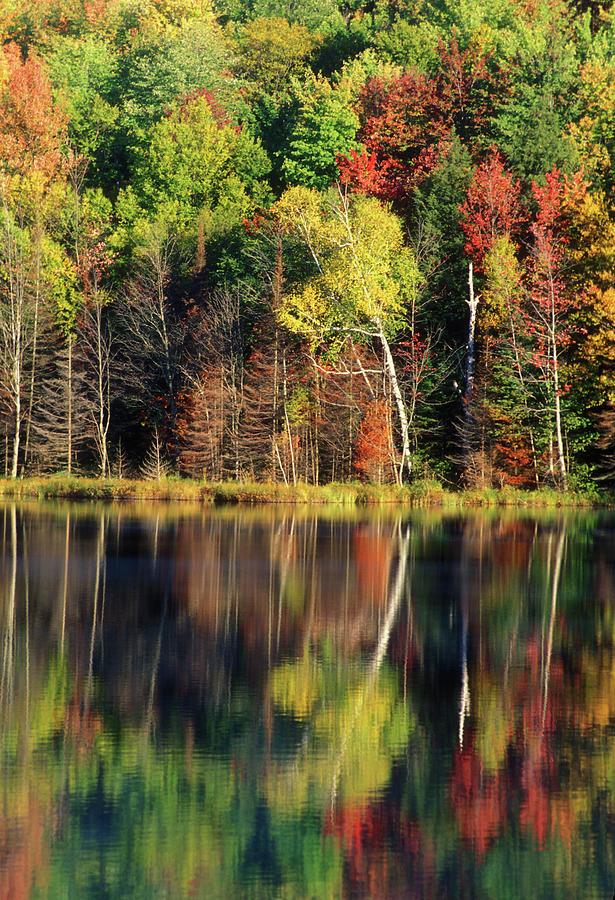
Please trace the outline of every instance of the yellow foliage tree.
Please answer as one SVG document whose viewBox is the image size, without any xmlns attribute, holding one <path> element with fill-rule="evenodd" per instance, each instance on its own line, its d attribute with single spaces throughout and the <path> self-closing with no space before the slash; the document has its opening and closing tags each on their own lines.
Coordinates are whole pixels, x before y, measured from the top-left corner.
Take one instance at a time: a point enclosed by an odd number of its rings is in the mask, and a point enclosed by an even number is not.
<svg viewBox="0 0 615 900">
<path fill-rule="evenodd" d="M 418 287 L 420 276 L 414 255 L 404 244 L 401 221 L 376 199 L 359 196 L 350 197 L 340 188 L 335 195 L 322 194 L 312 189 L 297 187 L 288 190 L 274 207 L 274 213 L 288 233 L 295 235 L 305 245 L 312 259 L 312 274 L 284 297 L 279 313 L 280 320 L 291 330 L 308 338 L 314 347 L 323 344 L 333 347 L 346 336 L 353 335 L 360 340 L 377 340 L 382 347 L 385 367 L 397 408 L 402 442 L 402 452 L 398 475 L 401 483 L 404 467 L 411 474 L 408 418 L 389 341 L 403 327 L 406 310 Z"/>
</svg>

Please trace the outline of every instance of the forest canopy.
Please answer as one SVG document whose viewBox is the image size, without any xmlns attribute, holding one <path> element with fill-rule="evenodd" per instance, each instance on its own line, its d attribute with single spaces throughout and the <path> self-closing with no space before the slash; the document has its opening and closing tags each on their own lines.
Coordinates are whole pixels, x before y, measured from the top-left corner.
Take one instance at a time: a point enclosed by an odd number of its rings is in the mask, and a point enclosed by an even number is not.
<svg viewBox="0 0 615 900">
<path fill-rule="evenodd" d="M 473 487 L 538 486 L 591 490 L 615 479 L 615 24 L 610 3 L 506 0 L 326 0 L 5 0 L 0 10 L 0 465 L 8 476 L 62 471 L 155 477 L 173 473 L 211 480 L 234 478 L 285 482 L 365 479 L 381 483 L 433 478 Z"/>
</svg>

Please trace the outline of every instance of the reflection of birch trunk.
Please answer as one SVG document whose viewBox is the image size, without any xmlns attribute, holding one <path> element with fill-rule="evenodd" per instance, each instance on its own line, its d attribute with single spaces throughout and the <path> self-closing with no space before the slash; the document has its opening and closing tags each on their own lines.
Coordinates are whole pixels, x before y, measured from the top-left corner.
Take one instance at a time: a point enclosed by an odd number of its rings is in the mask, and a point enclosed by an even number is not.
<svg viewBox="0 0 615 900">
<path fill-rule="evenodd" d="M 461 657 L 461 692 L 459 706 L 458 738 L 460 749 L 463 749 L 465 721 L 470 711 L 470 694 L 468 670 L 468 623 L 469 615 L 468 611 L 469 597 L 468 549 L 467 544 L 469 537 L 466 530 L 464 534 L 462 551 L 460 579 L 461 594 L 462 630 Z"/>
<path fill-rule="evenodd" d="M 168 603 L 168 586 L 165 592 L 163 610 L 161 616 L 156 647 L 152 669 L 145 721 L 145 735 L 149 736 L 152 728 L 154 701 L 157 676 L 160 662 L 162 640 Z"/>
<path fill-rule="evenodd" d="M 459 714 L 459 743 L 460 749 L 463 749 L 465 719 L 469 715 L 470 709 L 470 695 L 467 658 L 468 630 L 468 615 L 467 604 L 464 603 L 462 609 L 462 679 L 460 703 Z"/>
<path fill-rule="evenodd" d="M 395 581 L 391 592 L 386 616 L 381 629 L 376 649 L 370 669 L 371 676 L 370 685 L 381 665 L 388 646 L 392 630 L 402 599 L 408 559 L 408 550 L 410 538 L 410 531 L 408 527 L 403 538 L 399 537 L 399 549 L 400 553 Z"/>
<path fill-rule="evenodd" d="M 25 632 L 25 664 L 26 686 L 26 730 L 29 729 L 30 684 L 30 652 L 29 629 L 30 623 L 29 604 L 29 587 L 30 579 L 28 555 L 28 546 L 25 523 L 22 521 L 22 534 L 24 577 Z"/>
<path fill-rule="evenodd" d="M 170 590 L 170 570 L 167 570 L 162 613 L 161 614 L 156 647 L 152 668 L 144 726 L 144 734 L 146 738 L 150 735 L 153 722 L 154 702 L 157 677 L 160 663 L 162 642 L 167 613 Z M 156 559 L 158 554 L 159 530 L 159 516 L 156 517 L 155 540 L 155 547 Z M 217 613 L 216 615 L 216 634 L 217 632 Z M 216 596 L 220 593 L 216 590 Z"/>
<path fill-rule="evenodd" d="M 268 587 L 268 618 L 267 639 L 268 667 L 271 667 L 271 656 L 273 633 L 274 601 L 274 583 L 275 563 L 280 557 L 282 552 L 280 547 L 284 533 L 287 527 L 287 521 L 285 517 L 275 532 L 271 532 L 269 544 Z M 277 594 L 278 612 L 276 650 L 279 645 L 280 625 L 282 598 L 285 589 L 292 537 L 295 526 L 295 517 L 293 516 L 290 536 L 288 540 L 287 552 L 282 564 L 280 574 L 280 580 Z"/>
<path fill-rule="evenodd" d="M 551 607 L 547 640 L 546 659 L 544 678 L 543 695 L 543 702 L 541 726 L 542 731 L 545 724 L 548 698 L 548 694 L 550 671 L 553 643 L 553 636 L 560 580 L 563 558 L 566 533 L 566 527 L 562 526 L 557 543 L 551 590 Z"/>
<path fill-rule="evenodd" d="M 67 512 L 66 522 L 65 541 L 64 569 L 63 588 L 62 614 L 61 631 L 61 638 L 60 651 L 62 657 L 64 654 L 66 616 L 67 603 L 68 583 L 69 550 L 70 548 L 70 512 Z"/>
<path fill-rule="evenodd" d="M 7 626 L 5 634 L 2 674 L 2 678 L 0 686 L 0 696 L 4 702 L 5 697 L 10 700 L 12 691 L 14 668 L 14 633 L 17 575 L 17 523 L 16 506 L 14 503 L 11 507 L 11 573 L 9 587 Z"/>
<path fill-rule="evenodd" d="M 278 594 L 278 614 L 276 644 L 276 653 L 279 649 L 281 623 L 281 619 L 283 598 L 285 593 L 289 570 L 294 538 L 296 522 L 296 517 L 293 513 L 290 530 L 286 535 L 286 552 L 283 557 Z"/>
<path fill-rule="evenodd" d="M 408 526 L 402 539 L 400 530 L 399 539 L 399 557 L 396 576 L 390 592 L 386 615 L 380 630 L 377 645 L 369 667 L 365 683 L 359 694 L 353 715 L 344 731 L 334 770 L 330 794 L 330 814 L 332 815 L 335 805 L 339 781 L 349 741 L 361 711 L 368 699 L 387 650 L 394 624 L 403 598 L 409 552 L 410 530 Z"/>
<path fill-rule="evenodd" d="M 154 533 L 154 542 L 152 557 L 152 569 L 155 571 L 157 565 L 158 555 L 159 531 L 159 514 L 157 514 L 156 517 Z"/>
<path fill-rule="evenodd" d="M 105 521 L 104 514 L 101 514 L 99 525 L 99 531 L 97 543 L 96 558 L 96 566 L 92 620 L 89 654 L 89 663 L 84 705 L 86 712 L 88 710 L 93 672 L 93 662 L 98 613 L 99 599 L 101 588 L 101 578 L 104 561 L 105 537 Z"/>
</svg>

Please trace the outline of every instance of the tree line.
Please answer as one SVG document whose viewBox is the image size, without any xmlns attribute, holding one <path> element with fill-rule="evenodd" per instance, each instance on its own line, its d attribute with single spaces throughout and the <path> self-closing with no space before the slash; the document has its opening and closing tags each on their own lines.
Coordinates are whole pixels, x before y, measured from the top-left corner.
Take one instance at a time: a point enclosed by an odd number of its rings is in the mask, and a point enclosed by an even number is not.
<svg viewBox="0 0 615 900">
<path fill-rule="evenodd" d="M 202 477 L 315 482 L 360 478 L 387 483 L 428 476 L 473 486 L 590 488 L 613 480 L 615 356 L 614 25 L 609 3 L 421 0 L 330 0 L 326 3 L 234 0 L 29 0 L 5 4 L 0 15 L 0 471 L 11 477 L 55 471 Z"/>
</svg>

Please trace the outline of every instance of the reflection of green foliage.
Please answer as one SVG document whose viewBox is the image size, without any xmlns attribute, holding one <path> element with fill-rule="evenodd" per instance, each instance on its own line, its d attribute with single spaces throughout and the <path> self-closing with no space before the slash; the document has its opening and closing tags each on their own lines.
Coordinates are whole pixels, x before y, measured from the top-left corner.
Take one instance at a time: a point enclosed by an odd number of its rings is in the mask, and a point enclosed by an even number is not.
<svg viewBox="0 0 615 900">
<path fill-rule="evenodd" d="M 502 691 L 495 686 L 486 685 L 480 689 L 477 714 L 478 721 L 476 739 L 477 750 L 488 772 L 494 772 L 503 764 L 508 748 L 514 722 L 514 709 L 507 703 Z"/>
<path fill-rule="evenodd" d="M 562 841 L 549 841 L 548 845 L 541 849 L 529 838 L 516 834 L 510 836 L 509 840 L 497 844 L 489 854 L 479 876 L 480 891 L 476 896 L 485 897 L 497 897 L 506 900 L 510 898 L 531 897 L 569 896 L 571 886 L 577 880 L 570 869 L 570 859 L 568 849 Z M 585 896 L 598 896 L 602 893 L 598 890 L 588 892 Z M 545 867 L 545 858 L 550 860 L 552 868 Z M 598 880 L 588 872 L 595 886 Z M 555 884 L 561 892 L 553 893 Z M 584 881 L 586 891 L 588 886 Z"/>
<path fill-rule="evenodd" d="M 65 660 L 59 657 L 51 660 L 48 670 L 38 692 L 31 700 L 26 710 L 3 726 L 0 746 L 4 757 L 12 757 L 25 742 L 31 752 L 35 752 L 50 745 L 64 721 L 66 703 L 70 694 L 70 684 Z"/>
<path fill-rule="evenodd" d="M 75 771 L 69 830 L 58 849 L 58 867 L 72 868 L 75 896 L 91 896 L 101 889 L 99 863 L 101 849 L 108 858 L 104 885 L 108 896 L 123 897 L 128 883 L 138 892 L 129 896 L 147 896 L 143 886 L 147 884 L 151 896 L 191 896 L 224 897 L 241 893 L 241 885 L 255 867 L 253 876 L 266 883 L 275 876 L 276 890 L 263 888 L 262 896 L 314 896 L 314 885 L 320 885 L 327 896 L 339 879 L 340 863 L 331 841 L 322 846 L 321 823 L 317 817 L 301 815 L 270 815 L 260 800 L 249 773 L 251 748 L 247 747 L 248 758 L 213 757 L 199 752 L 189 758 L 180 734 L 160 748 L 146 735 L 128 727 L 103 749 L 99 744 L 95 758 Z M 113 845 L 99 845 L 90 834 L 90 809 L 100 802 L 102 792 L 105 810 L 116 837 Z"/>
<path fill-rule="evenodd" d="M 307 654 L 298 661 L 284 663 L 276 668 L 271 677 L 271 692 L 274 701 L 284 714 L 293 716 L 301 720 L 307 719 L 310 715 L 315 704 L 323 694 L 325 682 L 322 667 Z"/>
<path fill-rule="evenodd" d="M 273 808 L 284 809 L 290 804 L 316 802 L 320 805 L 336 800 L 346 803 L 365 801 L 384 788 L 390 776 L 392 762 L 407 743 L 412 724 L 407 705 L 399 698 L 397 680 L 394 672 L 388 669 L 379 673 L 337 663 L 325 664 L 306 655 L 301 660 L 279 666 L 272 675 L 271 688 L 274 702 L 287 715 L 295 717 L 304 723 L 308 742 L 288 764 L 273 772 L 268 784 L 268 795 Z"/>
<path fill-rule="evenodd" d="M 33 691 L 26 713 L 11 717 L 12 727 L 4 729 L 2 744 L 4 787 L 11 797 L 11 817 L 26 816 L 32 792 L 62 809 L 62 829 L 46 836 L 55 848 L 44 895 L 49 898 L 64 897 L 154 898 L 198 896 L 217 897 L 239 896 L 247 879 L 253 878 L 265 885 L 258 896 L 332 896 L 341 880 L 341 859 L 332 839 L 323 841 L 321 815 L 308 814 L 299 804 L 281 814 L 270 812 L 259 797 L 254 743 L 249 728 L 250 712 L 242 692 L 236 692 L 232 708 L 217 715 L 206 743 L 219 744 L 219 729 L 227 736 L 220 754 L 204 752 L 202 736 L 192 752 L 187 749 L 183 730 L 170 724 L 160 745 L 148 730 L 129 724 L 106 723 L 91 741 L 76 727 L 80 716 L 75 705 L 72 726 L 66 723 L 74 688 L 69 679 L 65 661 L 53 659 L 43 680 Z M 27 736 L 29 754 L 20 754 Z"/>
</svg>

